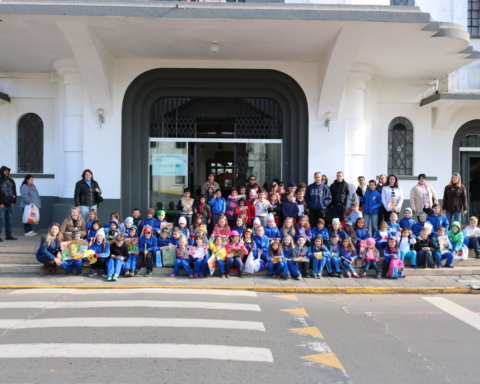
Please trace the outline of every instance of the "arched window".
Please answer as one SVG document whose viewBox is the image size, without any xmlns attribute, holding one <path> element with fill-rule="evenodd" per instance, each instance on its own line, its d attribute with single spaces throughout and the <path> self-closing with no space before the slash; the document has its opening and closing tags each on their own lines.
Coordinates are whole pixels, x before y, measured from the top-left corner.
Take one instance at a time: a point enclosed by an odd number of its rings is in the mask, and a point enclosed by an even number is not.
<svg viewBox="0 0 480 384">
<path fill-rule="evenodd" d="M 398 116 L 397 118 L 393 119 L 389 126 L 388 137 L 388 173 L 393 173 L 397 175 L 413 175 L 413 127 L 409 120 Z"/>
<path fill-rule="evenodd" d="M 39 116 L 33 113 L 30 113 L 23 116 L 18 123 L 18 173 L 43 173 L 43 141 L 43 121 Z"/>
</svg>

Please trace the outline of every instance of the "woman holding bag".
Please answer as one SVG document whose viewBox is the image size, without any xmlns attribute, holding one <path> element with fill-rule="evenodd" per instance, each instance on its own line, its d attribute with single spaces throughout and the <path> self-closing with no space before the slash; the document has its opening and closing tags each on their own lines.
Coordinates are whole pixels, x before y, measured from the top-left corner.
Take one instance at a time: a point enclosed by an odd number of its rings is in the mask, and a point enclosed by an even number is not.
<svg viewBox="0 0 480 384">
<path fill-rule="evenodd" d="M 22 197 L 22 200 L 20 206 L 23 210 L 30 209 L 30 205 L 33 204 L 39 209 L 41 208 L 41 199 L 38 192 L 37 187 L 33 184 L 34 178 L 31 174 L 27 174 L 25 177 L 20 189 L 20 193 Z M 23 223 L 24 228 L 25 236 L 35 236 L 36 234 L 32 228 L 32 224 Z"/>
</svg>

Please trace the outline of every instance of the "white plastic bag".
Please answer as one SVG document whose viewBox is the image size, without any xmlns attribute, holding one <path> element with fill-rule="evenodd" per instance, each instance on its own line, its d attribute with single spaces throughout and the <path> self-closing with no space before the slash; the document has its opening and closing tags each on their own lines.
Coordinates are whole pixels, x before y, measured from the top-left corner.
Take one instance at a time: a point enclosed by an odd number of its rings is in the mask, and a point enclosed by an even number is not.
<svg viewBox="0 0 480 384">
<path fill-rule="evenodd" d="M 457 259 L 467 259 L 468 257 L 469 251 L 468 247 L 464 244 L 463 243 L 461 250 L 457 253 L 455 254 L 454 258 Z"/>
<path fill-rule="evenodd" d="M 40 219 L 40 215 L 39 210 L 32 202 L 32 204 L 26 205 L 24 209 L 23 217 L 22 222 L 24 224 L 38 224 Z"/>
<path fill-rule="evenodd" d="M 254 265 L 254 260 L 252 252 L 250 252 L 245 262 L 245 273 L 253 274 L 255 272 Z"/>
<path fill-rule="evenodd" d="M 254 272 L 256 272 L 260 271 L 261 266 L 260 259 L 261 258 L 258 258 L 253 260 Z"/>
</svg>

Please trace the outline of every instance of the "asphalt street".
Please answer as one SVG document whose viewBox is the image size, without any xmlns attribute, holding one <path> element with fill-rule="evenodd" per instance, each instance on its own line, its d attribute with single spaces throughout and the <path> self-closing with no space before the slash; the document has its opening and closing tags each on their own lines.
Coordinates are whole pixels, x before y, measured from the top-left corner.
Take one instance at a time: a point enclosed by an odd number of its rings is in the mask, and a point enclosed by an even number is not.
<svg viewBox="0 0 480 384">
<path fill-rule="evenodd" d="M 0 383 L 177 383 L 181 382 L 210 383 L 376 383 L 480 383 L 478 364 L 480 338 L 480 302 L 477 294 L 435 295 L 358 295 L 282 294 L 242 291 L 171 289 L 144 289 L 131 290 L 56 290 L 52 289 L 0 290 Z"/>
</svg>

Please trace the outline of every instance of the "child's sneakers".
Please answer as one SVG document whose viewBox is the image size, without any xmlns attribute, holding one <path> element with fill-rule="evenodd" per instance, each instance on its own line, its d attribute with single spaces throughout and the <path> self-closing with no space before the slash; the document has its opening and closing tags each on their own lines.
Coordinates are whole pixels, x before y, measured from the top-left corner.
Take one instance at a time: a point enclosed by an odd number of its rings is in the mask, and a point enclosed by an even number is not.
<svg viewBox="0 0 480 384">
<path fill-rule="evenodd" d="M 132 276 L 130 272 L 130 270 L 126 270 L 126 271 L 124 275 L 126 277 L 128 277 Z"/>
<path fill-rule="evenodd" d="M 198 274 L 194 274 L 193 277 L 194 278 L 198 278 L 199 277 Z"/>
<path fill-rule="evenodd" d="M 291 279 L 291 276 L 290 275 L 286 275 L 285 277 L 284 275 L 285 280 L 287 280 Z"/>
<path fill-rule="evenodd" d="M 199 274 L 198 277 L 200 278 L 204 278 L 204 274 Z"/>
<path fill-rule="evenodd" d="M 352 276 L 351 273 L 348 272 L 347 274 L 347 278 L 350 278 Z"/>
<path fill-rule="evenodd" d="M 172 273 L 173 274 L 168 275 L 171 277 L 175 277 L 176 275 Z"/>
<path fill-rule="evenodd" d="M 223 274 L 219 277 L 224 278 L 225 278 L 225 274 Z"/>
<path fill-rule="evenodd" d="M 119 276 L 115 274 L 114 276 L 113 274 L 112 281 L 117 281 L 119 277 Z"/>
<path fill-rule="evenodd" d="M 94 269 L 92 269 L 88 276 L 90 277 L 94 277 L 98 275 L 97 271 Z"/>
<path fill-rule="evenodd" d="M 353 277 L 355 278 L 359 278 L 360 277 L 357 273 L 353 273 Z"/>
<path fill-rule="evenodd" d="M 147 271 L 146 275 L 144 276 L 147 277 L 151 277 L 152 275 L 152 271 Z"/>
<path fill-rule="evenodd" d="M 194 278 L 194 276 L 195 275 L 191 274 L 187 276 L 190 278 Z"/>
<path fill-rule="evenodd" d="M 377 277 L 375 278 L 380 279 L 382 278 L 381 274 L 377 274 Z"/>
<path fill-rule="evenodd" d="M 296 276 L 293 278 L 296 280 L 301 280 L 301 276 L 302 277 L 300 274 Z"/>
<path fill-rule="evenodd" d="M 112 281 L 113 277 L 113 275 L 108 275 L 107 280 L 108 281 Z"/>
<path fill-rule="evenodd" d="M 367 273 L 365 272 L 363 272 L 361 276 L 364 278 L 367 277 Z"/>
<path fill-rule="evenodd" d="M 137 270 L 135 270 L 133 276 L 134 277 L 138 277 L 139 275 L 139 271 Z"/>
</svg>

